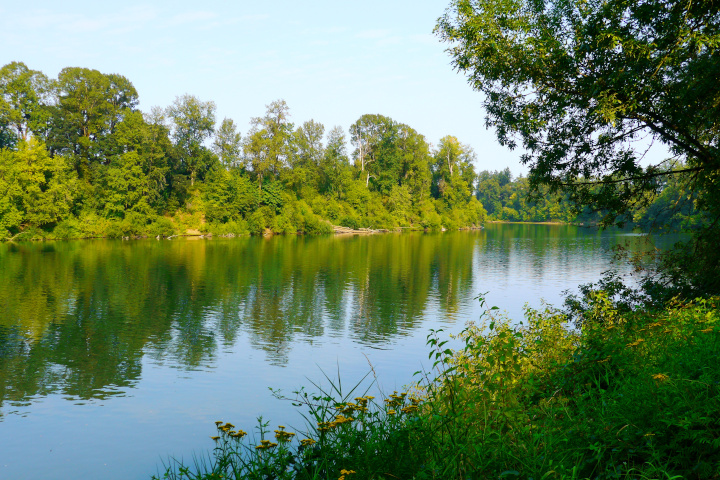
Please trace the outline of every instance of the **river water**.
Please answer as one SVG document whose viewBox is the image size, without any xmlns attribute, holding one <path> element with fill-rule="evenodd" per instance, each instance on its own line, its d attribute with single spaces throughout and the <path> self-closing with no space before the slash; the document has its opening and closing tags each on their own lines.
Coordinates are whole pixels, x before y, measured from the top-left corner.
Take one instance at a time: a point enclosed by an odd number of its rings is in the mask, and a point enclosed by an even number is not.
<svg viewBox="0 0 720 480">
<path fill-rule="evenodd" d="M 213 446 L 214 421 L 223 419 L 251 432 L 259 415 L 275 424 L 301 426 L 299 414 L 290 403 L 274 399 L 268 386 L 289 394 L 293 389 L 340 375 L 345 388 L 373 370 L 381 390 L 391 392 L 413 381 L 412 373 L 427 366 L 426 336 L 431 328 L 456 333 L 482 313 L 476 295 L 486 292 L 487 304 L 498 306 L 519 322 L 525 302 L 539 308 L 541 298 L 559 306 L 563 291 L 594 280 L 612 265 L 612 246 L 621 245 L 633 251 L 652 248 L 648 237 L 617 231 L 604 231 L 565 225 L 490 225 L 481 231 L 428 234 L 419 233 L 366 236 L 148 240 L 128 241 L 95 240 L 0 245 L 0 479 L 148 479 L 169 456 L 187 459 Z"/>
</svg>

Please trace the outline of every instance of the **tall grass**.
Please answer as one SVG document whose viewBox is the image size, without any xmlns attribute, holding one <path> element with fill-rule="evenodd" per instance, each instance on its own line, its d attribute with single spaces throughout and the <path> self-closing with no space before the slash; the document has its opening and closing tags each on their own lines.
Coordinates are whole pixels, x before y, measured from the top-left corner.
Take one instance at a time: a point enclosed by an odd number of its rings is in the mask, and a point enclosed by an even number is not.
<svg viewBox="0 0 720 480">
<path fill-rule="evenodd" d="M 720 331 L 719 298 L 672 304 L 653 311 L 619 311 L 604 292 L 592 292 L 579 329 L 569 328 L 565 316 L 554 309 L 527 310 L 523 324 L 515 325 L 492 309 L 478 323 L 469 325 L 460 336 L 465 346 L 458 351 L 449 350 L 442 331 L 432 331 L 427 339 L 434 370 L 420 374 L 418 383 L 408 392 L 396 392 L 382 399 L 356 393 L 359 383 L 345 392 L 338 381 L 325 390 L 313 384 L 311 393 L 301 388 L 291 400 L 303 411 L 308 425 L 304 431 L 290 432 L 279 426 L 272 431 L 267 423 L 260 421 L 252 441 L 232 425 L 219 423 L 215 449 L 189 466 L 171 460 L 160 478 L 185 479 L 392 479 L 579 478 L 720 479 Z"/>
</svg>

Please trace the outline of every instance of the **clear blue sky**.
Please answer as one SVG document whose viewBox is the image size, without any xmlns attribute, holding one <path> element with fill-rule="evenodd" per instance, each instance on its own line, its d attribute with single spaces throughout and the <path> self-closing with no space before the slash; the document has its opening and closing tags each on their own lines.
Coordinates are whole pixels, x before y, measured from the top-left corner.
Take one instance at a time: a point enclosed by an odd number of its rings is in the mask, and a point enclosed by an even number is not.
<svg viewBox="0 0 720 480">
<path fill-rule="evenodd" d="M 225 117 L 233 118 L 245 135 L 251 117 L 264 115 L 266 105 L 281 97 L 289 104 L 292 121 L 298 124 L 311 118 L 324 124 L 327 131 L 336 124 L 345 130 L 364 113 L 379 113 L 410 125 L 435 145 L 444 135 L 453 135 L 476 150 L 478 170 L 500 170 L 508 166 L 515 175 L 528 171 L 519 162 L 520 151 L 509 151 L 496 143 L 494 132 L 485 129 L 481 95 L 471 89 L 462 75 L 453 71 L 445 48 L 432 33 L 437 18 L 444 12 L 449 0 L 277 1 L 156 1 L 152 2 L 45 1 L 3 2 L 0 8 L 0 65 L 17 60 L 54 78 L 63 67 L 78 66 L 126 76 L 138 91 L 143 112 L 155 105 L 167 107 L 177 95 L 188 94 L 216 102 L 218 122 Z"/>
</svg>

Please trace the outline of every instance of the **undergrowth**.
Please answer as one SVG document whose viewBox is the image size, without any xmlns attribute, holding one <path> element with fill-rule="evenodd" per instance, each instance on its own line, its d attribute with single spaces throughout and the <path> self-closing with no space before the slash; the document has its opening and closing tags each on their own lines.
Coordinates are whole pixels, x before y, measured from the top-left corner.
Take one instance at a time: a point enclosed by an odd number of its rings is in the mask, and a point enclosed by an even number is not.
<svg viewBox="0 0 720 480">
<path fill-rule="evenodd" d="M 254 440 L 248 441 L 244 431 L 219 421 L 215 447 L 209 456 L 196 458 L 192 467 L 172 460 L 159 478 L 208 480 L 213 479 L 498 479 L 614 479 L 618 478 L 669 479 L 681 478 L 720 479 L 720 318 L 717 298 L 687 302 L 672 302 L 660 310 L 619 310 L 604 291 L 593 291 L 588 297 L 579 325 L 572 329 L 563 313 L 548 307 L 543 310 L 527 309 L 524 324 L 514 325 L 492 308 L 478 323 L 469 325 L 459 337 L 466 347 L 458 351 L 450 350 L 441 330 L 431 332 L 427 339 L 434 370 L 419 374 L 419 382 L 408 392 L 396 392 L 383 400 L 356 393 L 359 383 L 345 393 L 337 381 L 330 389 L 298 390 L 291 400 L 305 414 L 307 429 L 293 433 L 281 426 L 271 431 L 269 424 L 260 420 Z"/>
</svg>

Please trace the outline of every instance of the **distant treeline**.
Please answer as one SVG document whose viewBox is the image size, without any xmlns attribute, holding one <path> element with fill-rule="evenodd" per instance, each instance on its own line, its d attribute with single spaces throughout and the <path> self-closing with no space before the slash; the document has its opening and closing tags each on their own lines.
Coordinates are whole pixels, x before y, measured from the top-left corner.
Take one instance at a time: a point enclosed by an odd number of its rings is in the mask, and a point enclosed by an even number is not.
<svg viewBox="0 0 720 480">
<path fill-rule="evenodd" d="M 297 125 L 291 123 L 288 105 L 282 100 L 270 102 L 264 115 L 251 119 L 251 129 L 242 137 L 233 120 L 225 118 L 217 126 L 214 103 L 188 95 L 179 96 L 168 108 L 154 107 L 149 113 L 138 111 L 138 93 L 126 77 L 84 68 L 64 68 L 55 80 L 16 61 L 0 69 L 0 239 L 71 238 L 94 236 L 126 236 L 183 233 L 190 229 L 219 234 L 262 233 L 268 229 L 278 233 L 319 233 L 331 231 L 331 223 L 350 227 L 391 228 L 401 226 L 435 229 L 480 225 L 485 219 L 485 211 L 474 195 L 477 177 L 473 164 L 475 153 L 452 136 L 442 138 L 435 149 L 413 128 L 381 115 L 362 115 L 346 132 L 338 126 L 329 130 L 312 119 Z M 347 151 L 347 140 L 355 150 Z"/>
<path fill-rule="evenodd" d="M 521 176 L 514 179 L 509 169 L 499 171 L 481 171 L 478 176 L 476 195 L 486 210 L 488 220 L 526 222 L 570 222 L 598 224 L 605 213 L 579 207 L 566 195 L 559 193 L 552 193 L 548 187 L 542 186 L 537 194 L 530 195 L 530 182 L 528 178 Z M 685 231 L 699 227 L 703 221 L 703 217 L 695 207 L 697 195 L 678 177 L 670 175 L 665 178 L 658 188 L 657 194 L 647 199 L 639 199 L 628 215 L 622 219 L 625 224 L 639 227 L 645 230 L 656 229 Z M 671 168 L 680 170 L 686 167 L 683 163 L 677 163 Z"/>
<path fill-rule="evenodd" d="M 409 227 L 437 230 L 481 225 L 487 219 L 522 221 L 593 222 L 600 214 L 575 210 L 573 203 L 560 195 L 546 194 L 532 201 L 527 178 L 513 179 L 509 170 L 475 173 L 475 152 L 452 136 L 445 136 L 435 147 L 411 127 L 379 114 L 363 114 L 346 132 L 336 125 L 327 132 L 323 125 L 311 119 L 297 126 L 290 122 L 289 108 L 282 99 L 269 104 L 263 116 L 251 118 L 251 129 L 242 137 L 233 119 L 225 118 L 217 126 L 214 103 L 188 95 L 180 96 L 167 108 L 153 107 L 149 113 L 138 111 L 138 93 L 126 77 L 84 68 L 64 68 L 55 80 L 16 61 L 0 68 L 0 239 L 72 238 L 106 236 L 169 235 L 193 231 L 217 234 L 278 233 L 323 233 L 332 231 L 332 224 L 347 227 L 385 229 Z M 669 214 L 675 223 L 692 225 L 693 197 L 679 185 L 668 184 L 650 208 L 637 209 L 632 220 L 644 226 Z"/>
</svg>

